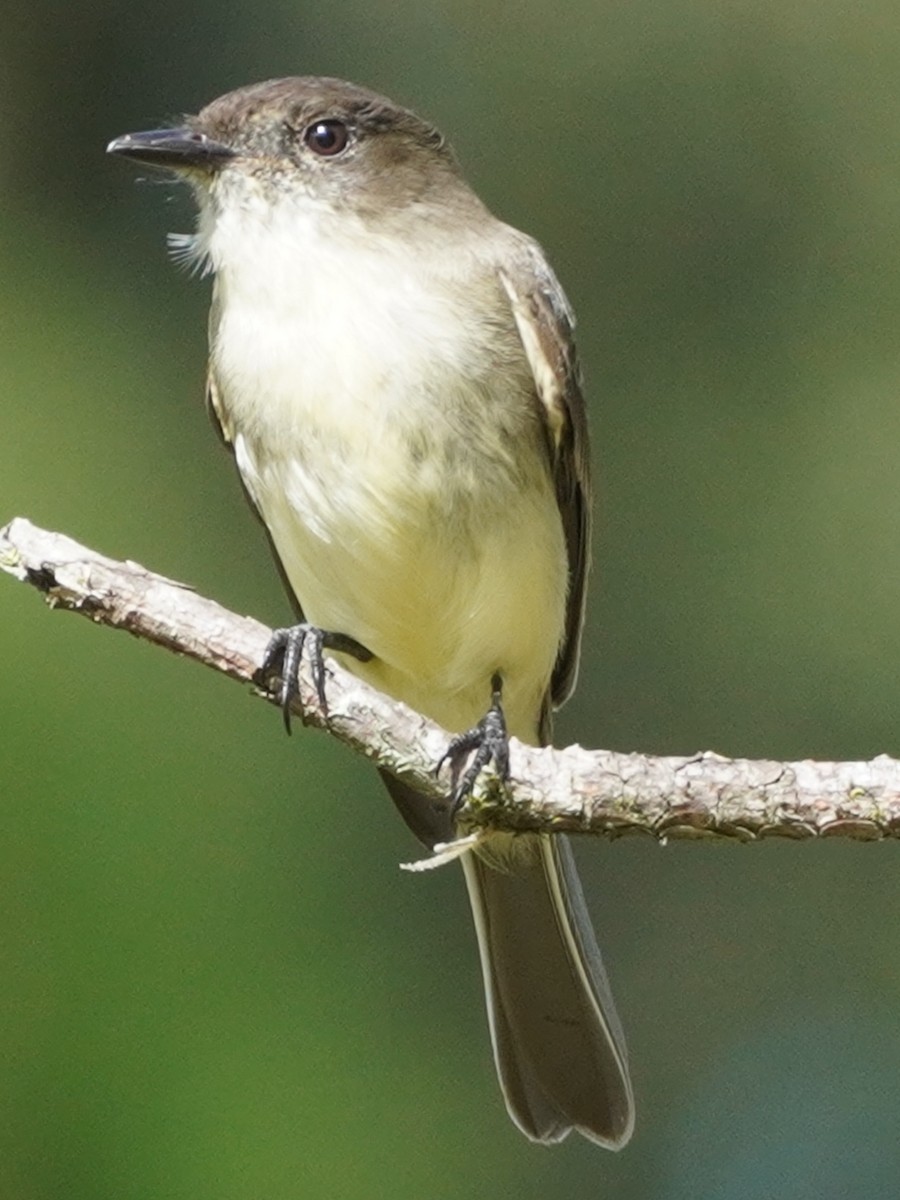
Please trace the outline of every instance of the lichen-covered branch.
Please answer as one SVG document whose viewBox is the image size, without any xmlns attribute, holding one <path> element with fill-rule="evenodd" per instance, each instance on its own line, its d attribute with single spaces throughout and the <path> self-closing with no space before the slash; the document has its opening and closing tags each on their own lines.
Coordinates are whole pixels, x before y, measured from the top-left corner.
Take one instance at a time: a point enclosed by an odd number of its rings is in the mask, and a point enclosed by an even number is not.
<svg viewBox="0 0 900 1200">
<path fill-rule="evenodd" d="M 509 788 L 499 789 L 488 781 L 464 814 L 470 826 L 605 834 L 646 833 L 658 838 L 723 837 L 746 841 L 764 837 L 843 836 L 866 840 L 900 836 L 900 762 L 883 755 L 869 762 L 781 762 L 728 759 L 709 752 L 686 757 L 658 757 L 582 749 L 536 749 L 512 742 Z M 0 569 L 40 590 L 51 606 L 73 611 L 196 660 L 246 684 L 260 685 L 257 672 L 271 631 L 251 618 L 238 616 L 182 584 L 150 572 L 136 563 L 112 561 L 62 535 L 44 530 L 19 517 L 0 530 Z M 303 671 L 296 714 L 308 724 L 328 729 L 334 736 L 381 766 L 401 775 L 427 796 L 441 796 L 447 784 L 434 778 L 433 766 L 447 745 L 447 733 L 403 705 L 376 692 L 334 662 L 329 662 L 327 716 L 321 710 L 308 672 Z"/>
</svg>

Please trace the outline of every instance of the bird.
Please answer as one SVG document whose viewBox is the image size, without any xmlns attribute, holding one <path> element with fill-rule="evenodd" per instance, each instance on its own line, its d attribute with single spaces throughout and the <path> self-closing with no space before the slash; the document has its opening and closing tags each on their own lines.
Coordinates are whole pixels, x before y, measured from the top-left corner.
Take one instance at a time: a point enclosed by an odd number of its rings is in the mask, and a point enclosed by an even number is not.
<svg viewBox="0 0 900 1200">
<path fill-rule="evenodd" d="M 509 736 L 539 747 L 551 742 L 553 713 L 572 693 L 577 678 L 591 547 L 591 476 L 588 425 L 569 303 L 538 242 L 496 218 L 466 181 L 449 143 L 427 120 L 365 87 L 328 77 L 304 76 L 265 81 L 227 93 L 174 127 L 124 135 L 109 143 L 109 152 L 176 173 L 190 184 L 199 207 L 196 233 L 178 238 L 176 253 L 213 277 L 207 393 L 211 414 L 235 462 L 245 493 L 265 529 L 298 621 L 275 633 L 263 667 L 283 673 L 279 696 L 287 713 L 305 646 L 324 701 L 323 651 L 328 650 L 356 675 L 447 729 L 453 785 L 445 804 L 430 804 L 404 779 L 381 773 L 409 828 L 429 847 L 454 839 L 458 808 L 488 765 L 505 776 Z M 491 1041 L 502 1092 L 513 1123 L 535 1143 L 558 1143 L 573 1129 L 599 1145 L 619 1150 L 633 1135 L 634 1103 L 625 1042 L 568 842 L 563 835 L 496 831 L 461 856 L 480 952 Z"/>
</svg>

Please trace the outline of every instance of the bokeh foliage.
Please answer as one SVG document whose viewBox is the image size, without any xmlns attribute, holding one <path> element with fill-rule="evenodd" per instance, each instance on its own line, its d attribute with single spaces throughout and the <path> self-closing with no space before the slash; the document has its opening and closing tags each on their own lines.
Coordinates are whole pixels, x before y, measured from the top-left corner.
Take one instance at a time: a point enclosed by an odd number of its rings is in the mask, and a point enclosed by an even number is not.
<svg viewBox="0 0 900 1200">
<path fill-rule="evenodd" d="M 240 5 L 8 3 L 0 59 L 0 521 L 19 512 L 115 555 L 131 557 L 273 623 L 288 612 L 260 535 L 202 413 L 206 287 L 169 267 L 162 236 L 191 222 L 188 198 L 170 184 L 133 185 L 136 169 L 102 156 L 111 135 L 160 123 L 242 83 L 286 73 L 333 73 L 373 85 L 425 112 L 450 134 L 474 184 L 498 212 L 543 240 L 578 310 L 601 484 L 591 619 L 580 691 L 559 721 L 560 738 L 635 750 L 857 759 L 900 748 L 900 10 L 887 0 L 847 7 L 830 0 L 575 0 L 559 5 L 386 0 Z M 27 590 L 3 582 L 0 597 L 0 954 L 0 1195 L 15 1200 L 349 1197 L 869 1198 L 895 1195 L 900 1161 L 900 887 L 896 846 L 766 845 L 751 848 L 590 842 L 580 852 L 630 1043 L 640 1108 L 635 1142 L 619 1157 L 573 1142 L 551 1152 L 528 1146 L 507 1122 L 492 1074 L 470 920 L 454 872 L 406 877 L 395 866 L 416 851 L 369 772 L 319 735 L 283 737 L 277 715 L 232 686 L 148 647 L 45 612 Z"/>
</svg>

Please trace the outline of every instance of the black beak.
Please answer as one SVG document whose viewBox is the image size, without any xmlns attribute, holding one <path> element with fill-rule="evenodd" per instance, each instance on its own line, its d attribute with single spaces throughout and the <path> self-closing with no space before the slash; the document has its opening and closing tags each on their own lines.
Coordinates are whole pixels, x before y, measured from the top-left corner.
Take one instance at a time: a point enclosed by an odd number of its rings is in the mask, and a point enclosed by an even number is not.
<svg viewBox="0 0 900 1200">
<path fill-rule="evenodd" d="M 107 153 L 116 154 L 155 166 L 176 170 L 189 168 L 212 169 L 235 156 L 235 151 L 195 130 L 185 127 L 127 134 L 116 138 L 107 145 Z"/>
</svg>

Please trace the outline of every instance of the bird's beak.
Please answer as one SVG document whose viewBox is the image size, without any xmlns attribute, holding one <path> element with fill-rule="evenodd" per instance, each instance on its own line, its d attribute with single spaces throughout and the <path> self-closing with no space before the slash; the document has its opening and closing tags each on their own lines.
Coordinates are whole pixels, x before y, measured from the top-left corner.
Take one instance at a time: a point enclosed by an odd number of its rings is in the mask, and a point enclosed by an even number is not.
<svg viewBox="0 0 900 1200">
<path fill-rule="evenodd" d="M 107 153 L 119 155 L 152 165 L 173 170 L 203 169 L 212 170 L 234 156 L 236 152 L 229 147 L 211 139 L 204 134 L 188 127 L 125 134 L 112 140 L 107 147 Z"/>
</svg>

